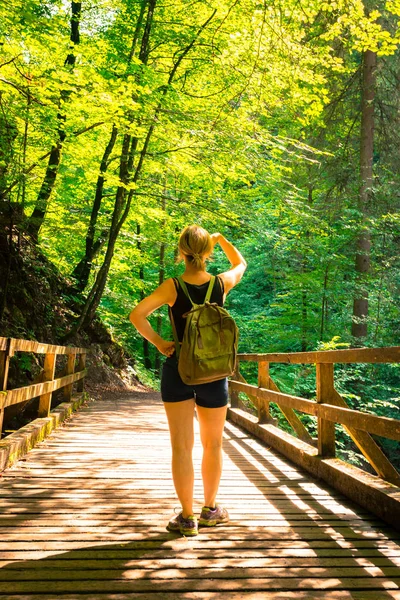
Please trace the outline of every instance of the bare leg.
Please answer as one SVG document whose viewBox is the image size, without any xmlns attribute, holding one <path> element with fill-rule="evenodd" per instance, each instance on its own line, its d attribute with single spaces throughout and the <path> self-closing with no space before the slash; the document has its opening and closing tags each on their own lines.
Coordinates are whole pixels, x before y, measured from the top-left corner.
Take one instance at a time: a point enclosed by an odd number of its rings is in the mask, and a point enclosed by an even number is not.
<svg viewBox="0 0 400 600">
<path fill-rule="evenodd" d="M 193 500 L 194 474 L 192 458 L 192 453 L 194 442 L 194 428 L 193 424 L 195 403 L 194 399 L 173 403 L 164 402 L 164 405 L 168 420 L 171 440 L 172 452 L 172 473 L 175 489 L 182 506 L 182 513 L 185 518 L 193 514 Z"/>
<path fill-rule="evenodd" d="M 204 505 L 209 507 L 214 508 L 222 471 L 222 439 L 224 424 L 226 419 L 227 407 L 215 408 L 196 407 L 200 429 L 200 435 L 203 448 L 202 474 L 204 489 Z"/>
</svg>

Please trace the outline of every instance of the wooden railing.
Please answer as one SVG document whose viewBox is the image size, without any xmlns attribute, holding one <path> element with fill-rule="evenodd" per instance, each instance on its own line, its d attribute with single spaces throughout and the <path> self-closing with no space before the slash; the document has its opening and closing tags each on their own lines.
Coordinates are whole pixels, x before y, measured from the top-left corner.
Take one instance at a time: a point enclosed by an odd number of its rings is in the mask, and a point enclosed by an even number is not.
<svg viewBox="0 0 400 600">
<path fill-rule="evenodd" d="M 85 364 L 87 350 L 83 348 L 68 347 L 45 344 L 34 341 L 0 337 L 0 431 L 1 433 L 5 407 L 24 402 L 34 398 L 39 397 L 38 417 L 48 417 L 51 407 L 52 393 L 56 390 L 63 388 L 63 396 L 66 401 L 71 400 L 73 384 L 77 382 L 77 392 L 83 392 L 83 379 L 86 374 Z M 41 374 L 41 382 L 7 391 L 8 374 L 10 361 L 16 352 L 28 352 L 40 354 L 45 354 L 43 370 Z M 61 377 L 55 378 L 56 359 L 57 355 L 67 355 L 66 374 Z M 76 362 L 78 358 L 78 363 L 76 371 Z"/>
<path fill-rule="evenodd" d="M 309 460 L 335 457 L 335 423 L 341 424 L 348 433 L 364 456 L 372 466 L 381 479 L 400 487 L 400 475 L 370 434 L 400 441 L 400 420 L 350 409 L 344 399 L 336 390 L 334 384 L 334 363 L 400 363 L 400 347 L 389 348 L 369 348 L 277 354 L 239 354 L 239 361 L 256 361 L 258 365 L 258 386 L 248 384 L 240 373 L 238 365 L 236 373 L 230 382 L 231 406 L 235 410 L 239 405 L 239 392 L 244 392 L 256 406 L 258 411 L 258 424 L 274 424 L 270 411 L 270 402 L 275 402 L 296 433 L 300 440 L 318 449 L 316 455 L 311 455 Z M 269 372 L 270 363 L 309 364 L 316 364 L 316 401 L 282 393 L 272 379 Z M 317 441 L 313 439 L 295 411 L 305 413 L 317 417 L 318 433 Z M 289 449 L 287 455 L 291 458 Z"/>
</svg>

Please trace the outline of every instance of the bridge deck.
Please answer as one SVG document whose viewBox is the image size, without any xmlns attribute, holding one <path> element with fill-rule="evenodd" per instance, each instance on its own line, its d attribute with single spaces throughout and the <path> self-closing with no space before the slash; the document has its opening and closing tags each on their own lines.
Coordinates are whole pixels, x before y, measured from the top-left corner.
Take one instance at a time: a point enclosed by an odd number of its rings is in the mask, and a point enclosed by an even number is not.
<svg viewBox="0 0 400 600">
<path fill-rule="evenodd" d="M 0 482 L 0 598 L 48 598 L 79 599 L 81 595 L 86 598 L 107 599 L 141 598 L 148 600 L 197 599 L 327 600 L 348 599 L 369 600 L 400 599 L 400 534 L 287 462 L 273 452 L 228 423 L 224 442 L 225 464 L 219 499 L 230 511 L 231 523 L 201 532 L 197 538 L 183 538 L 166 531 L 165 525 L 177 505 L 170 475 L 169 435 L 162 406 L 157 394 L 137 393 L 129 397 L 90 403 L 15 466 L 6 472 Z M 200 449 L 198 439 L 195 450 L 197 509 L 201 506 L 201 486 L 199 474 Z"/>
</svg>

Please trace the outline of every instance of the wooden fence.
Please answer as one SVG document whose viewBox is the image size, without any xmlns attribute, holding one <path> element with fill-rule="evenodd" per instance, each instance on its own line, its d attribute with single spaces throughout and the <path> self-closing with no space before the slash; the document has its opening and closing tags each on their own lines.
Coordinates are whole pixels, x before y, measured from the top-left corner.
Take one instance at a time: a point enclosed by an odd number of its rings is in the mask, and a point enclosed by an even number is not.
<svg viewBox="0 0 400 600">
<path fill-rule="evenodd" d="M 258 365 L 258 386 L 249 385 L 240 373 L 239 366 L 234 377 L 230 382 L 231 398 L 231 405 L 234 410 L 239 406 L 239 392 L 245 392 L 258 409 L 258 424 L 274 424 L 270 411 L 270 402 L 275 402 L 296 433 L 299 440 L 313 448 L 317 447 L 317 451 L 310 456 L 309 464 L 314 459 L 335 458 L 335 423 L 341 424 L 380 478 L 396 486 L 400 486 L 400 475 L 370 434 L 400 441 L 400 420 L 350 409 L 344 399 L 336 390 L 334 384 L 334 363 L 400 363 L 400 346 L 388 348 L 369 348 L 277 354 L 239 354 L 239 361 L 256 361 Z M 269 367 L 270 363 L 305 364 L 316 364 L 316 401 L 290 395 L 281 392 L 270 376 Z M 297 415 L 295 410 L 317 417 L 318 440 L 313 439 Z M 296 461 L 296 452 L 291 452 L 288 444 L 285 454 Z"/>
<path fill-rule="evenodd" d="M 40 343 L 40 342 L 0 337 L 0 432 L 1 432 L 5 408 L 34 398 L 39 397 L 38 417 L 48 417 L 51 409 L 52 393 L 56 390 L 63 388 L 64 400 L 69 401 L 72 395 L 72 385 L 77 382 L 77 392 L 83 392 L 83 379 L 86 374 L 85 364 L 87 350 L 83 348 L 67 347 Z M 43 370 L 41 376 L 41 382 L 7 391 L 8 374 L 10 361 L 16 352 L 28 352 L 40 354 L 45 354 Z M 66 375 L 55 379 L 56 355 L 67 355 Z M 78 363 L 76 371 L 76 362 L 78 358 Z"/>
</svg>

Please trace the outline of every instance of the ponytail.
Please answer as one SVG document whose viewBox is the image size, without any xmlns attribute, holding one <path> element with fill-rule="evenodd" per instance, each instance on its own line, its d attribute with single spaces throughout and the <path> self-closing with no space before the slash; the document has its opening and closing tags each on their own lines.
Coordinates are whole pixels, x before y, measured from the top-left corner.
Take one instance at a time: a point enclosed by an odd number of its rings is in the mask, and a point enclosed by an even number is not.
<svg viewBox="0 0 400 600">
<path fill-rule="evenodd" d="M 178 245 L 179 250 L 182 255 L 188 258 L 189 262 L 198 270 L 204 268 L 204 260 L 205 255 L 210 254 L 212 250 L 211 238 L 208 232 L 203 228 L 197 225 L 193 225 L 185 228 L 181 234 Z"/>
</svg>

